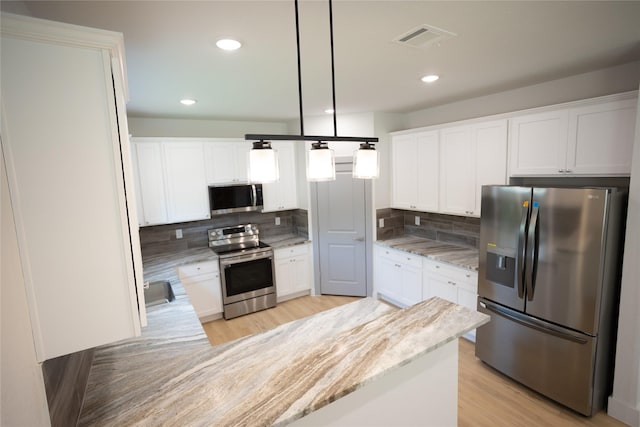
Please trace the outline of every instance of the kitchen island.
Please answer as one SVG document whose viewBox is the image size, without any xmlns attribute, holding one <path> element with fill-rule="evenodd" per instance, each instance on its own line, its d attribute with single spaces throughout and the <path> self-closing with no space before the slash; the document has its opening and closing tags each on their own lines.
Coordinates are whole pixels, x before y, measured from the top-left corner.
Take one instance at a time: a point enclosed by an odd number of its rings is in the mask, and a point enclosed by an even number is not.
<svg viewBox="0 0 640 427">
<path fill-rule="evenodd" d="M 378 401 L 366 393 L 382 394 L 387 387 L 401 394 L 408 390 L 406 401 L 415 394 L 415 385 L 431 387 L 433 399 L 423 398 L 415 410 L 420 412 L 420 423 L 438 418 L 429 412 L 430 405 L 454 423 L 457 409 L 457 338 L 467 331 L 487 322 L 488 317 L 436 298 L 403 310 L 396 310 L 374 299 L 367 298 L 216 347 L 211 347 L 187 298 L 177 293 L 177 301 L 150 308 L 149 325 L 139 338 L 123 341 L 97 349 L 79 425 L 217 425 L 276 425 L 325 423 L 324 416 L 336 423 L 359 405 L 357 400 Z M 191 263 L 212 255 L 193 250 L 187 258 Z M 378 409 L 391 414 L 390 408 L 378 403 Z M 434 373 L 440 375 L 436 380 L 422 379 Z M 405 389 L 405 382 L 414 378 L 413 385 Z M 417 417 L 406 410 L 400 416 Z"/>
</svg>

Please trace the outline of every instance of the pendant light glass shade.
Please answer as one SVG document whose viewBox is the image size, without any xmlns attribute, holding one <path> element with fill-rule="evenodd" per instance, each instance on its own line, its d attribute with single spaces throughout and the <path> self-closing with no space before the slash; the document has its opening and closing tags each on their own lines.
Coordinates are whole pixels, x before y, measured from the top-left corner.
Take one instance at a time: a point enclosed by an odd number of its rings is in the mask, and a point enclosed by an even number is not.
<svg viewBox="0 0 640 427">
<path fill-rule="evenodd" d="M 357 178 L 366 179 L 371 179 L 378 178 L 379 174 L 379 158 L 378 153 L 372 145 L 368 143 L 360 144 L 360 149 L 355 151 L 354 153 L 353 176 Z"/>
<path fill-rule="evenodd" d="M 263 183 L 271 183 L 279 180 L 279 169 L 277 151 L 271 148 L 270 142 L 259 141 L 253 143 L 253 148 L 249 151 L 248 170 L 248 178 L 250 182 Z"/>
<path fill-rule="evenodd" d="M 312 144 L 312 148 L 308 151 L 307 168 L 307 177 L 308 181 L 330 181 L 335 180 L 335 162 L 334 151 L 328 148 L 327 143 L 318 142 Z"/>
</svg>

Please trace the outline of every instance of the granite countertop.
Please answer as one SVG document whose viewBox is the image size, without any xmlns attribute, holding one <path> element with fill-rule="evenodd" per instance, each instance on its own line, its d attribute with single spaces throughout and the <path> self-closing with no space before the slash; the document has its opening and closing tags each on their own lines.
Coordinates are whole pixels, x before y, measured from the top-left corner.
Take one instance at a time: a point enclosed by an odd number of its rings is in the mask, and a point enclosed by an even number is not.
<svg viewBox="0 0 640 427">
<path fill-rule="evenodd" d="M 477 271 L 478 267 L 479 257 L 477 249 L 450 244 L 421 237 L 415 236 L 407 235 L 401 237 L 377 241 L 376 244 L 387 247 L 423 256 L 438 261 L 448 263 L 453 265 L 471 270 Z"/>
<path fill-rule="evenodd" d="M 274 249 L 278 249 L 286 247 L 295 245 L 304 244 L 310 242 L 308 238 L 304 237 L 294 234 L 285 234 L 281 235 L 267 237 L 261 237 L 260 240 L 269 245 Z"/>
<path fill-rule="evenodd" d="M 437 298 L 400 310 L 371 298 L 365 298 L 309 317 L 285 324 L 271 330 L 212 347 L 177 278 L 174 266 L 215 259 L 215 254 L 207 248 L 185 250 L 168 257 L 145 257 L 145 280 L 171 280 L 177 300 L 148 308 L 148 325 L 139 337 L 99 347 L 96 352 L 78 425 L 217 425 L 285 425 L 344 396 L 383 375 L 487 322 L 487 316 Z"/>
<path fill-rule="evenodd" d="M 372 298 L 363 299 L 253 335 L 214 347 L 210 346 L 199 325 L 194 313 L 181 312 L 174 320 L 182 319 L 183 325 L 160 329 L 155 320 L 148 322 L 154 333 L 145 332 L 142 337 L 99 348 L 97 352 L 79 425 L 142 425 L 146 426 L 177 425 L 256 426 L 285 425 L 342 397 L 405 364 L 440 347 L 488 321 L 487 316 L 437 298 L 430 299 L 405 309 L 397 310 Z"/>
</svg>

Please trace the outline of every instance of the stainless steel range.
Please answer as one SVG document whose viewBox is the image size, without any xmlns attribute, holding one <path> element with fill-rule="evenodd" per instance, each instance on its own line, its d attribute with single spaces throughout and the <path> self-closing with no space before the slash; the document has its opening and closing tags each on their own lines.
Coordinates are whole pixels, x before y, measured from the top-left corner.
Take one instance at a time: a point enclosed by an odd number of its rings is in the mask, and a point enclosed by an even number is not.
<svg viewBox="0 0 640 427">
<path fill-rule="evenodd" d="M 208 230 L 209 245 L 219 256 L 224 313 L 224 318 L 229 319 L 276 306 L 276 289 L 273 260 L 273 249 L 259 240 L 259 231 L 256 225 L 247 224 Z"/>
</svg>

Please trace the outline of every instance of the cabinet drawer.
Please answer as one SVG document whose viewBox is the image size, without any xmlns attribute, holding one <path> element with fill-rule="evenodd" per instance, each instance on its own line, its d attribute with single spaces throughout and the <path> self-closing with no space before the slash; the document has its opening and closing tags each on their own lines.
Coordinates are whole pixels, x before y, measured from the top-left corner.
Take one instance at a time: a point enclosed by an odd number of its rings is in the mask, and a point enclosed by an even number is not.
<svg viewBox="0 0 640 427">
<path fill-rule="evenodd" d="M 298 244 L 300 245 L 295 245 L 277 249 L 273 252 L 276 259 L 288 258 L 289 257 L 294 257 L 302 255 L 307 255 L 309 251 L 309 244 Z"/>
<path fill-rule="evenodd" d="M 206 274 L 217 273 L 219 270 L 218 261 L 206 261 L 204 262 L 194 263 L 181 266 L 178 267 L 178 274 L 180 278 L 201 275 Z"/>
<path fill-rule="evenodd" d="M 457 284 L 470 286 L 475 288 L 477 285 L 477 272 L 459 268 L 443 263 L 435 261 L 425 260 L 424 267 L 427 272 L 441 275 L 446 277 Z"/>
<path fill-rule="evenodd" d="M 378 255 L 388 258 L 395 262 L 414 267 L 422 268 L 422 261 L 423 257 L 419 255 L 412 254 L 408 252 L 387 248 L 379 248 Z"/>
</svg>

